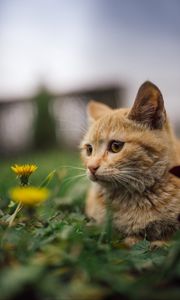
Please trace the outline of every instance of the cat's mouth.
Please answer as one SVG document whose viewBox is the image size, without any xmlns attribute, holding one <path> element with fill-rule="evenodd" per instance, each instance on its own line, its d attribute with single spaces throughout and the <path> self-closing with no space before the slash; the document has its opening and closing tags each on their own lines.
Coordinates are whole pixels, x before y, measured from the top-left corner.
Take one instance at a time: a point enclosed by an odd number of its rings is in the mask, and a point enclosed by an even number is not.
<svg viewBox="0 0 180 300">
<path fill-rule="evenodd" d="M 88 173 L 87 175 L 90 180 L 94 182 L 104 183 L 108 183 L 109 181 L 110 180 L 106 180 L 108 179 L 104 176 L 97 174 Z"/>
<path fill-rule="evenodd" d="M 88 179 L 94 182 L 98 182 L 100 184 L 107 184 L 115 182 L 111 180 L 111 178 L 110 174 L 104 174 L 104 171 L 102 175 L 102 172 L 97 172 L 93 173 L 88 170 L 87 171 L 87 175 Z"/>
</svg>

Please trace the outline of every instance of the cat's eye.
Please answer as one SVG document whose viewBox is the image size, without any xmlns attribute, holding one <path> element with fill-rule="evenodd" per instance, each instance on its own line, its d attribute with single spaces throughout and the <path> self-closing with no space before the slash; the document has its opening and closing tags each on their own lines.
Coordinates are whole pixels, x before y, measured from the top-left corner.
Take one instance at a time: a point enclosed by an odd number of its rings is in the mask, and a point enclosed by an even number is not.
<svg viewBox="0 0 180 300">
<path fill-rule="evenodd" d="M 86 152 L 89 157 L 91 155 L 93 150 L 92 145 L 88 144 L 86 144 Z"/>
<path fill-rule="evenodd" d="M 113 140 L 115 141 L 111 141 L 108 146 L 108 151 L 112 152 L 113 153 L 118 153 L 122 148 L 124 144 L 125 143 L 121 141 L 117 141 Z"/>
</svg>

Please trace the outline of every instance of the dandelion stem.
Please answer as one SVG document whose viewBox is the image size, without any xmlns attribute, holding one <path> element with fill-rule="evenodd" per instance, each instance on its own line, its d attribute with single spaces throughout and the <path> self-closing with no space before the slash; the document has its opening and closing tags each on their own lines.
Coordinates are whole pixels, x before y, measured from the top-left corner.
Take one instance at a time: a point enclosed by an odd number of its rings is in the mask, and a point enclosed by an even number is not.
<svg viewBox="0 0 180 300">
<path fill-rule="evenodd" d="M 9 223 L 8 227 L 11 227 L 16 216 L 19 211 L 21 210 L 22 206 L 21 202 L 19 202 L 14 212 L 10 217 L 8 221 L 9 221 Z"/>
</svg>

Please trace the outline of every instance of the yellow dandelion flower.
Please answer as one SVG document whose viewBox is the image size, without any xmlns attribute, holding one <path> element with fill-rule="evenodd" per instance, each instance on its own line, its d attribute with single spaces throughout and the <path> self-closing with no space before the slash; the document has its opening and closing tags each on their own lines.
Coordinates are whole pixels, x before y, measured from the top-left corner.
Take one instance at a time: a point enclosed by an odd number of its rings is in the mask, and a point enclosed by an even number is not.
<svg viewBox="0 0 180 300">
<path fill-rule="evenodd" d="M 24 205 L 33 206 L 41 203 L 47 200 L 50 194 L 49 190 L 46 188 L 28 187 L 16 187 L 12 189 L 11 188 L 9 195 L 10 193 L 10 197 L 13 202 L 20 203 Z"/>
<path fill-rule="evenodd" d="M 12 171 L 19 177 L 22 185 L 27 185 L 28 183 L 29 176 L 36 171 L 37 167 L 37 166 L 33 164 L 31 166 L 30 164 L 20 165 L 15 164 L 14 166 L 11 166 Z"/>
<path fill-rule="evenodd" d="M 12 171 L 16 173 L 16 175 L 21 176 L 29 176 L 34 172 L 36 171 L 37 167 L 36 165 L 24 164 L 26 165 L 19 165 L 15 164 L 14 166 L 11 166 L 11 169 L 14 170 Z"/>
</svg>

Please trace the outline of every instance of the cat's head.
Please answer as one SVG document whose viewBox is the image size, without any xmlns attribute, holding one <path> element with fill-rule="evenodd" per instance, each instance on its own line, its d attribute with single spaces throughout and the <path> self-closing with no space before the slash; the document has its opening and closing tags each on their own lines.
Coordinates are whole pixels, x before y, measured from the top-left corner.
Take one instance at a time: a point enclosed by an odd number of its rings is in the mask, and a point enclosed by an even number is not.
<svg viewBox="0 0 180 300">
<path fill-rule="evenodd" d="M 155 85 L 150 82 L 145 82 L 140 88 L 138 92 L 132 108 L 128 109 L 113 109 L 103 104 L 97 102 L 91 101 L 88 106 L 88 113 L 90 121 L 90 126 L 81 144 L 83 162 L 87 168 L 87 174 L 90 179 L 104 186 L 117 188 L 121 187 L 131 191 L 135 191 L 143 192 L 146 188 L 150 187 L 168 170 L 170 162 L 169 163 L 171 136 L 167 119 L 162 95 L 160 91 Z"/>
</svg>

